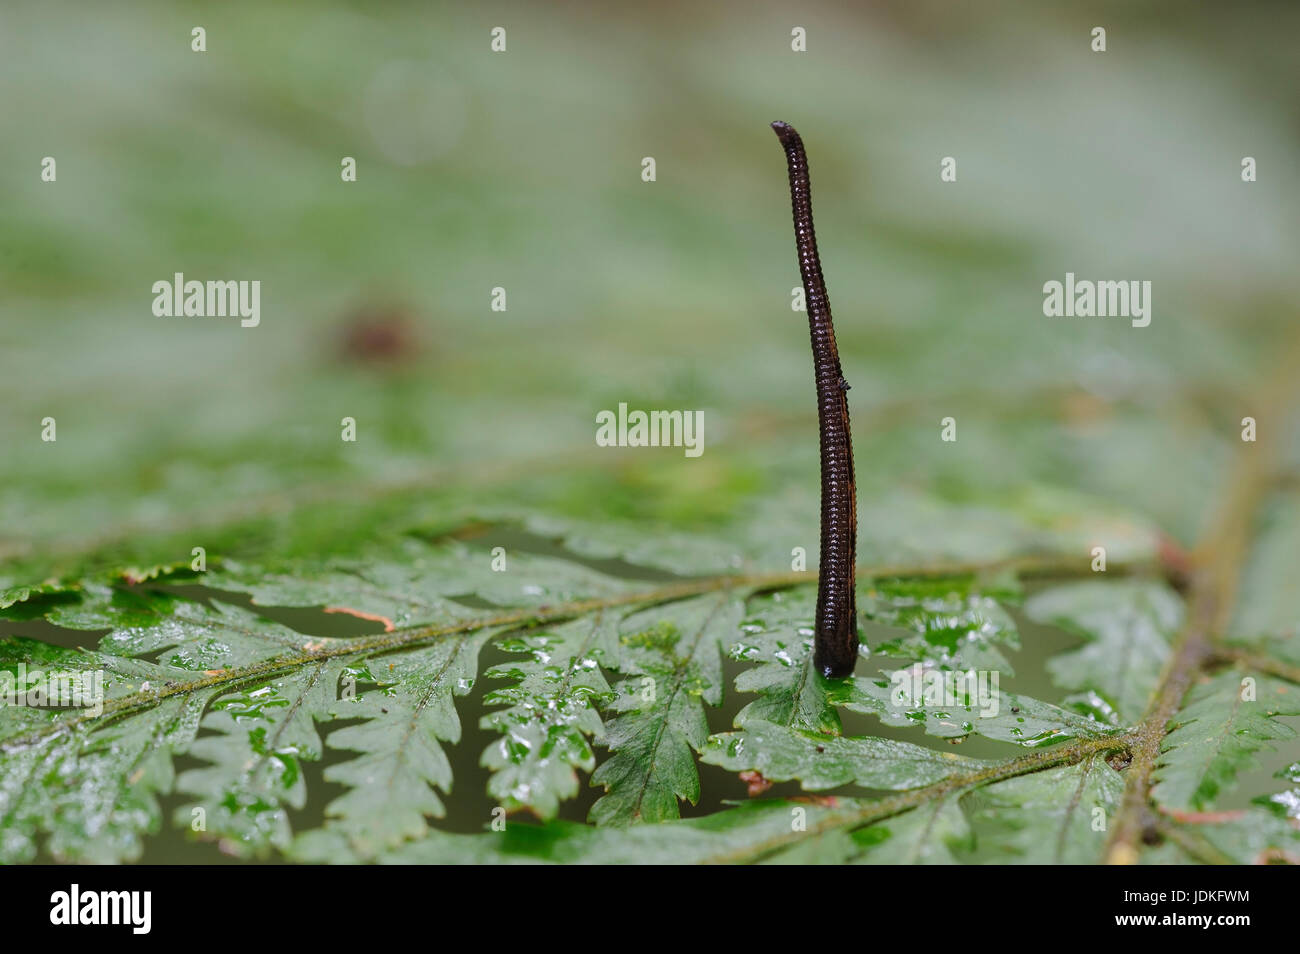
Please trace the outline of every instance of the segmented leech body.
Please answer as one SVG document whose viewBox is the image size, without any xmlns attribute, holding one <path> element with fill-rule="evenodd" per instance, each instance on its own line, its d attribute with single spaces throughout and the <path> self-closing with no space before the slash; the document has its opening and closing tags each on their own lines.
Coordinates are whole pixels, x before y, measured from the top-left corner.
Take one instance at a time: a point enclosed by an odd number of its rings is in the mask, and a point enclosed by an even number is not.
<svg viewBox="0 0 1300 954">
<path fill-rule="evenodd" d="M 819 579 L 816 612 L 814 665 L 828 678 L 842 678 L 852 673 L 859 652 L 855 600 L 856 496 L 847 396 L 849 386 L 842 375 L 827 294 L 818 255 L 813 222 L 808 165 L 802 142 L 794 128 L 783 122 L 771 123 L 785 150 L 789 174 L 796 243 L 809 323 L 818 403 L 821 475 L 821 530 Z"/>
</svg>

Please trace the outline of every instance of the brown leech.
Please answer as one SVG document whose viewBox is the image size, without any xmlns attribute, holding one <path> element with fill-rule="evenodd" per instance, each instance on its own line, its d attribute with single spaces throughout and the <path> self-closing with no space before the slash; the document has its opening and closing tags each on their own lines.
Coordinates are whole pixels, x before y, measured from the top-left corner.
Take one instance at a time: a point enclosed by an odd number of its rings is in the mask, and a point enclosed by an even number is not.
<svg viewBox="0 0 1300 954">
<path fill-rule="evenodd" d="M 816 612 L 814 665 L 827 678 L 844 678 L 852 673 L 859 653 L 855 599 L 856 495 L 847 396 L 849 386 L 842 375 L 827 294 L 818 255 L 813 222 L 808 166 L 802 140 L 794 128 L 783 122 L 771 123 L 785 150 L 788 166 L 796 243 L 810 329 L 818 403 L 821 469 L 821 530 L 819 580 Z"/>
</svg>

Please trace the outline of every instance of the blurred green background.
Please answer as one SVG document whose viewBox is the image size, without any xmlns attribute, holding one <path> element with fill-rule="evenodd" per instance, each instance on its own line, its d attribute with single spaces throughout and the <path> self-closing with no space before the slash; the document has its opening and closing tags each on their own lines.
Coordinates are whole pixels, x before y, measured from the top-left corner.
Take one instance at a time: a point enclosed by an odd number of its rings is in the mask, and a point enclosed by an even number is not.
<svg viewBox="0 0 1300 954">
<path fill-rule="evenodd" d="M 190 546 L 260 558 L 348 550 L 380 528 L 506 507 L 726 535 L 739 519 L 801 530 L 773 550 L 815 543 L 815 412 L 805 317 L 789 308 L 796 272 L 783 156 L 767 123 L 791 121 L 808 145 L 821 247 L 854 414 L 865 556 L 906 557 L 934 527 L 953 529 L 951 506 L 996 506 L 1034 525 L 1100 510 L 1192 542 L 1220 487 L 1249 389 L 1294 319 L 1299 242 L 1295 5 L 892 3 L 792 8 L 789 4 L 60 4 L 8 2 L 0 13 L 0 71 L 5 115 L 0 184 L 0 583 L 138 561 L 188 560 Z M 706 453 L 596 448 L 594 414 L 623 400 L 635 407 L 704 409 Z M 1116 319 L 1045 319 L 1041 285 L 1065 275 L 1153 281 L 1153 323 L 1143 330 Z M 151 284 L 180 270 L 189 278 L 261 280 L 262 324 L 153 316 Z M 958 443 L 938 441 L 940 417 L 958 417 Z M 958 159 L 958 182 L 940 183 L 941 157 Z M 1108 52 L 1089 51 L 1094 25 L 1108 28 Z M 1259 182 L 1240 181 L 1244 155 L 1258 158 Z M 357 158 L 358 182 L 340 181 L 341 157 Z M 342 417 L 358 420 L 358 443 L 339 440 Z M 40 181 L 41 157 L 57 158 L 57 183 Z M 42 417 L 57 418 L 58 442 L 40 441 Z M 492 287 L 508 290 L 508 312 L 489 309 Z M 206 28 L 207 53 L 190 52 L 192 27 Z M 790 51 L 792 27 L 807 29 L 807 53 Z M 489 51 L 494 26 L 507 28 L 507 52 Z M 643 156 L 657 159 L 657 182 L 640 180 Z M 976 519 L 968 548 L 993 546 Z"/>
</svg>

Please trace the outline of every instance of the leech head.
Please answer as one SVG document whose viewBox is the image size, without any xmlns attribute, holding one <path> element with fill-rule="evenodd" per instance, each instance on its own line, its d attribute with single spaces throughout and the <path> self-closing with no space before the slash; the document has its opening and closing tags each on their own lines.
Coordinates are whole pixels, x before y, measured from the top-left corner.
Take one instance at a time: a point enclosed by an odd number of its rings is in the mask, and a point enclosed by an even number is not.
<svg viewBox="0 0 1300 954">
<path fill-rule="evenodd" d="M 821 542 L 815 626 L 814 666 L 826 678 L 842 678 L 852 674 L 859 653 L 855 599 L 856 532 L 856 498 L 847 395 L 850 386 L 841 371 L 829 301 L 819 259 L 813 222 L 808 165 L 801 138 L 791 125 L 778 121 L 771 124 L 786 153 L 798 262 L 804 289 L 811 338 L 818 411 L 821 475 Z"/>
<path fill-rule="evenodd" d="M 784 145 L 792 139 L 798 140 L 798 135 L 792 126 L 782 121 L 775 121 L 770 124 Z"/>
</svg>

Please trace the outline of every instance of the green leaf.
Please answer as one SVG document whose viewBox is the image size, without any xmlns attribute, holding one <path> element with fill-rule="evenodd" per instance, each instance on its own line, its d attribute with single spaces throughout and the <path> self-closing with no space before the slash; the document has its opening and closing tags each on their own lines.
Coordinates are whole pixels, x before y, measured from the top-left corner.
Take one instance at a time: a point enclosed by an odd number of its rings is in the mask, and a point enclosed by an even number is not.
<svg viewBox="0 0 1300 954">
<path fill-rule="evenodd" d="M 385 546 L 371 546 L 367 554 L 347 559 L 330 559 L 322 565 L 314 561 L 295 561 L 288 572 L 268 573 L 256 566 L 228 565 L 205 576 L 206 584 L 249 592 L 258 604 L 278 606 L 325 607 L 332 612 L 349 612 L 385 622 L 391 628 L 456 621 L 482 615 L 482 605 L 466 605 L 464 598 L 501 607 L 534 607 L 581 598 L 595 598 L 629 591 L 631 585 L 568 560 L 508 550 L 498 563 L 490 548 L 472 548 L 456 540 L 427 541 L 406 537 Z"/>
<path fill-rule="evenodd" d="M 1294 493 L 1273 498 L 1264 511 L 1257 539 L 1241 572 L 1236 608 L 1227 633 L 1229 643 L 1300 668 L 1300 596 L 1294 583 L 1295 568 L 1300 557 L 1300 499 Z"/>
<path fill-rule="evenodd" d="M 297 839 L 295 854 L 311 860 L 322 845 L 338 844 L 352 860 L 366 860 L 428 832 L 426 817 L 442 817 L 446 811 L 434 788 L 450 794 L 453 770 L 441 744 L 459 742 L 461 727 L 454 700 L 473 689 L 479 650 L 490 634 L 483 632 L 450 635 L 429 646 L 391 656 L 380 655 L 342 673 L 349 688 L 355 681 L 376 684 L 376 688 L 330 701 L 329 715 L 335 719 L 363 721 L 332 731 L 327 740 L 330 749 L 363 753 L 358 757 L 326 768 L 324 780 L 347 786 L 350 790 L 327 805 L 325 834 L 342 836 L 339 841 L 315 839 L 316 832 Z"/>
<path fill-rule="evenodd" d="M 195 739 L 187 753 L 211 764 L 181 773 L 176 787 L 193 800 L 176 810 L 177 825 L 191 824 L 200 808 L 205 836 L 220 839 L 224 849 L 237 855 L 264 855 L 271 847 L 287 849 L 292 836 L 288 811 L 304 807 L 306 794 L 303 762 L 319 761 L 323 748 L 315 722 L 325 720 L 337 696 L 337 683 L 345 665 L 338 659 L 323 658 L 290 673 L 217 698 L 201 723 L 208 734 Z"/>
<path fill-rule="evenodd" d="M 76 695 L 58 697 L 64 707 L 48 708 L 28 696 L 25 704 L 0 705 L 0 765 L 0 862 L 33 861 L 40 846 L 37 833 L 47 833 L 46 849 L 59 860 L 98 863 L 137 859 L 142 852 L 142 837 L 158 830 L 161 819 L 157 798 L 173 788 L 171 753 L 190 745 L 211 690 L 163 699 L 147 711 L 96 729 L 95 715 L 105 702 L 165 689 L 169 670 L 146 661 L 119 658 L 107 653 L 64 649 L 21 637 L 0 638 L 0 672 L 14 679 L 14 689 L 31 691 L 36 685 L 72 687 L 71 676 L 81 677 Z"/>
<path fill-rule="evenodd" d="M 501 863 L 522 864 L 550 863 L 615 864 L 682 864 L 754 861 L 812 836 L 804 833 L 839 824 L 851 825 L 860 814 L 862 803 L 846 800 L 837 808 L 767 800 L 750 802 L 699 818 L 667 820 L 653 825 L 594 827 L 559 821 L 541 827 L 510 821 L 503 831 L 469 835 L 437 833 L 386 855 L 383 860 L 390 863 L 417 864 Z"/>
<path fill-rule="evenodd" d="M 0 610 L 5 610 L 16 605 L 39 597 L 72 593 L 76 590 L 57 582 L 48 581 L 44 583 L 25 585 L 7 585 L 0 588 Z M 12 614 L 16 617 L 20 614 Z"/>
<path fill-rule="evenodd" d="M 1003 653 L 1020 649 L 1015 623 L 988 591 L 1002 598 L 1015 598 L 1018 592 L 1014 579 L 982 588 L 972 576 L 934 579 L 883 579 L 859 588 L 858 606 L 866 619 L 907 632 L 874 643 L 872 654 L 930 663 L 940 668 L 967 670 L 997 670 L 1011 676 L 1014 671 Z"/>
<path fill-rule="evenodd" d="M 699 798 L 699 780 L 693 753 L 704 748 L 708 732 L 703 704 L 720 705 L 722 694 L 721 642 L 732 638 L 743 612 L 743 603 L 732 594 L 706 595 L 633 614 L 620 624 L 617 668 L 629 677 L 616 685 L 617 697 L 609 708 L 618 715 L 607 724 L 606 745 L 612 754 L 594 773 L 592 781 L 607 790 L 591 809 L 591 819 L 602 826 L 655 821 L 679 817 L 678 799 L 696 803 Z"/>
<path fill-rule="evenodd" d="M 1254 754 L 1273 748 L 1272 742 L 1294 738 L 1297 732 L 1276 716 L 1300 714 L 1300 688 L 1269 677 L 1226 670 L 1192 689 L 1163 742 L 1162 755 L 1155 773 L 1154 797 L 1166 809 L 1206 809 L 1215 805 L 1221 793 L 1234 785 L 1238 773 L 1255 764 Z"/>
<path fill-rule="evenodd" d="M 144 836 L 158 831 L 162 819 L 158 798 L 172 791 L 174 781 L 171 757 L 193 741 L 208 694 L 198 694 L 165 700 L 147 712 L 91 734 L 79 731 L 46 736 L 32 743 L 6 749 L 0 781 L 0 860 L 10 863 L 35 859 L 39 832 L 48 835 L 47 850 L 58 860 L 82 863 L 107 863 L 140 858 Z"/>
<path fill-rule="evenodd" d="M 1169 653 L 1171 641 L 1183 618 L 1182 600 L 1165 585 L 1139 581 L 1090 581 L 1054 587 L 1033 596 L 1025 605 L 1026 614 L 1037 621 L 1055 624 L 1089 640 L 1084 647 L 1054 657 L 1046 663 L 1056 685 L 1072 690 L 1097 692 L 1118 724 L 1133 724 L 1143 715 Z"/>
<path fill-rule="evenodd" d="M 708 764 L 715 764 L 734 772 L 756 770 L 766 779 L 779 782 L 798 779 L 806 790 L 817 791 L 854 783 L 871 789 L 894 790 L 917 788 L 936 782 L 959 770 L 973 769 L 982 763 L 950 752 L 941 752 L 902 742 L 875 738 L 827 736 L 753 719 L 749 720 L 742 731 L 712 735 L 700 759 Z"/>
<path fill-rule="evenodd" d="M 746 616 L 740 627 L 743 635 L 728 650 L 732 659 L 755 664 L 736 676 L 735 689 L 743 693 L 759 693 L 760 698 L 746 704 L 735 718 L 735 725 L 742 726 L 756 720 L 823 733 L 837 734 L 840 729 L 839 715 L 826 699 L 830 685 L 813 666 L 813 619 L 816 595 L 815 588 L 806 587 L 797 590 L 771 593 L 751 598 L 746 608 Z"/>
<path fill-rule="evenodd" d="M 871 864 L 915 865 L 920 864 L 959 864 L 970 851 L 971 835 L 969 821 L 961 810 L 957 795 L 948 795 L 936 799 L 931 803 L 856 831 L 852 835 L 852 852 L 843 860 Z"/>
<path fill-rule="evenodd" d="M 510 811 L 527 807 L 544 819 L 554 818 L 561 802 L 578 794 L 577 770 L 592 771 L 596 760 L 588 739 L 604 737 L 604 725 L 597 707 L 612 701 L 613 695 L 598 662 L 615 654 L 614 614 L 598 611 L 594 616 L 534 633 L 520 633 L 497 643 L 499 649 L 528 656 L 525 661 L 502 664 L 487 671 L 487 678 L 515 680 L 512 686 L 492 690 L 485 698 L 485 704 L 510 706 L 483 716 L 480 724 L 502 734 L 484 752 L 480 763 L 493 771 L 487 790 Z"/>
<path fill-rule="evenodd" d="M 832 863 L 909 864 L 1014 863 L 1043 864 L 1095 862 L 1107 837 L 1107 821 L 1118 805 L 1124 781 L 1102 758 L 1093 758 L 1077 765 L 1064 766 L 962 791 L 940 793 L 926 803 L 851 831 L 847 828 L 818 834 L 785 849 L 770 860 L 780 863 Z"/>
<path fill-rule="evenodd" d="M 963 673 L 928 668 L 919 663 L 906 669 L 884 672 L 881 677 L 847 681 L 832 692 L 830 701 L 849 710 L 878 716 L 886 725 L 923 727 L 926 733 L 943 738 L 959 738 L 972 734 L 1029 747 L 1054 744 L 1072 738 L 1094 738 L 1114 732 L 1113 727 L 1084 715 L 1045 702 L 1002 691 L 996 673 Z"/>
<path fill-rule="evenodd" d="M 1284 819 L 1262 808 L 1229 813 L 1222 817 L 1196 823 L 1177 824 L 1182 843 L 1193 850 L 1207 844 L 1212 852 L 1198 850 L 1196 859 L 1220 863 L 1253 864 L 1300 864 L 1300 830 L 1292 820 Z"/>
<path fill-rule="evenodd" d="M 970 825 L 975 850 L 967 860 L 977 862 L 1045 864 L 1090 864 L 1098 858 L 1108 835 L 1108 822 L 1118 807 L 1124 786 L 1122 776 L 1098 756 L 1078 764 L 1059 767 L 975 790 L 963 795 L 960 802 Z"/>
<path fill-rule="evenodd" d="M 1300 652 L 1294 648 L 1300 634 L 1300 593 L 1295 583 L 1295 568 L 1300 555 L 1300 500 L 1293 494 L 1271 499 L 1262 517 L 1257 539 L 1241 572 L 1241 582 L 1234 615 L 1227 631 L 1234 640 L 1248 644 L 1271 641 L 1272 647 L 1290 650 L 1289 659 L 1300 661 Z"/>
<path fill-rule="evenodd" d="M 75 603 L 60 603 L 49 606 L 43 617 L 56 626 L 79 630 L 110 630 L 98 643 L 104 653 L 129 657 L 155 657 L 160 664 L 176 670 L 200 671 L 248 665 L 301 649 L 311 640 L 302 634 L 264 618 L 251 611 L 216 599 L 204 603 L 158 590 L 139 591 L 88 580 L 82 587 L 83 599 Z"/>
</svg>

